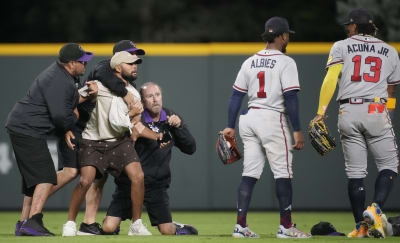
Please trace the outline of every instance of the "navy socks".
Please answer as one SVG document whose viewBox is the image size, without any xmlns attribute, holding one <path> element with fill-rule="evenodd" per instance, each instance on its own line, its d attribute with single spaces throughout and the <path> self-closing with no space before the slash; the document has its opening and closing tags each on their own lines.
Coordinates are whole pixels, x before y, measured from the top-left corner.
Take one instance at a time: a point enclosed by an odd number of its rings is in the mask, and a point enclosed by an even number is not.
<svg viewBox="0 0 400 243">
<path fill-rule="evenodd" d="M 349 179 L 348 182 L 348 193 L 352 209 L 353 214 L 355 221 L 355 223 L 359 223 L 363 220 L 363 216 L 362 215 L 365 208 L 366 191 L 364 185 L 362 177 L 361 179 Z"/>
<path fill-rule="evenodd" d="M 393 180 L 396 178 L 397 174 L 391 170 L 386 169 L 381 171 L 376 179 L 375 184 L 375 193 L 373 198 L 373 202 L 377 203 L 381 208 L 381 210 L 388 197 L 393 185 Z"/>
<path fill-rule="evenodd" d="M 275 180 L 276 194 L 277 197 L 279 202 L 280 216 L 280 224 L 286 228 L 290 228 L 292 225 L 291 215 L 292 205 L 292 188 L 291 179 L 289 178 L 279 178 Z"/>
<path fill-rule="evenodd" d="M 247 227 L 246 219 L 247 213 L 251 199 L 253 190 L 255 185 L 258 179 L 250 177 L 244 176 L 243 176 L 240 183 L 238 190 L 237 207 L 237 224 L 241 225 L 243 227 Z"/>
</svg>

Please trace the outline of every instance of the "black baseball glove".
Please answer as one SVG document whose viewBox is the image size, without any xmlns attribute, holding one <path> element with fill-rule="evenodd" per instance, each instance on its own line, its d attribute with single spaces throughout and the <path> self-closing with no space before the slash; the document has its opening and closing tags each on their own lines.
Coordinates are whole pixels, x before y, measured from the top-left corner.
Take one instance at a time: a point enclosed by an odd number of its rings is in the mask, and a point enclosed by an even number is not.
<svg viewBox="0 0 400 243">
<path fill-rule="evenodd" d="M 330 135 L 327 127 L 323 119 L 322 119 L 318 121 L 311 120 L 309 126 L 309 131 L 308 131 L 311 141 L 312 146 L 314 147 L 317 152 L 323 156 L 336 147 L 336 145 L 334 137 Z"/>
</svg>

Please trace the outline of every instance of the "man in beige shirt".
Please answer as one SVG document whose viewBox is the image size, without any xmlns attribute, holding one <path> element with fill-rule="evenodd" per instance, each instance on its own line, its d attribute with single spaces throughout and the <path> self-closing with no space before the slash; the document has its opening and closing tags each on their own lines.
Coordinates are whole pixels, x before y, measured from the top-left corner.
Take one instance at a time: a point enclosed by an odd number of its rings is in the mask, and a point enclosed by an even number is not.
<svg viewBox="0 0 400 243">
<path fill-rule="evenodd" d="M 114 95 L 98 81 L 98 95 L 96 101 L 96 107 L 92 112 L 86 128 L 82 134 L 83 139 L 80 145 L 79 151 L 81 167 L 80 171 L 81 175 L 80 180 L 73 192 L 69 209 L 68 220 L 63 229 L 63 236 L 76 236 L 76 225 L 75 221 L 80 207 L 85 195 L 95 178 L 100 178 L 108 172 L 115 177 L 120 175 L 123 170 L 127 174 L 131 182 L 132 216 L 132 221 L 128 235 L 152 235 L 142 223 L 141 215 L 144 193 L 144 177 L 137 153 L 134 148 L 134 141 L 137 136 L 141 136 L 144 132 L 148 132 L 146 137 L 156 140 L 161 140 L 162 134 L 144 131 L 142 123 L 135 123 L 136 117 L 143 111 L 143 107 L 139 107 L 132 112 L 126 113 L 135 125 L 135 127 L 126 127 L 126 129 L 117 129 L 110 123 L 110 112 Z M 141 59 L 135 55 L 123 51 L 115 54 L 111 60 L 110 65 L 113 70 L 115 75 L 123 80 L 129 90 L 134 93 L 138 93 L 128 81 L 136 79 L 137 64 L 141 63 Z M 140 99 L 140 95 L 136 98 Z"/>
</svg>

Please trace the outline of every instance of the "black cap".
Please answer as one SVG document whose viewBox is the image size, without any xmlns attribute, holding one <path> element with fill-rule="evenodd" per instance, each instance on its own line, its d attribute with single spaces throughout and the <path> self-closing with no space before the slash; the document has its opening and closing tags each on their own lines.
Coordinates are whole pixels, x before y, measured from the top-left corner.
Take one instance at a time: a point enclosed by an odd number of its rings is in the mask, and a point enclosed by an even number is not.
<svg viewBox="0 0 400 243">
<path fill-rule="evenodd" d="M 339 232 L 337 232 L 335 228 L 331 223 L 327 222 L 320 222 L 312 227 L 311 232 L 312 235 L 322 235 L 339 236 L 343 236 L 346 234 Z"/>
<path fill-rule="evenodd" d="M 128 40 L 122 40 L 116 43 L 115 44 L 113 48 L 113 54 L 115 54 L 117 52 L 123 51 L 132 52 L 136 52 L 137 55 L 145 55 L 145 51 L 143 49 L 139 49 L 135 47 L 137 46 L 132 41 Z"/>
<path fill-rule="evenodd" d="M 86 62 L 90 60 L 91 60 L 94 55 L 92 52 L 86 52 L 79 44 L 73 43 L 67 43 L 60 49 L 59 54 L 59 60 L 64 63 L 66 63 L 70 61 L 81 61 Z"/>
<path fill-rule="evenodd" d="M 277 34 L 290 33 L 294 34 L 295 32 L 289 29 L 289 25 L 287 20 L 285 18 L 279 17 L 273 17 L 269 19 L 268 19 L 265 24 L 265 32 L 263 33 Z"/>
<path fill-rule="evenodd" d="M 349 13 L 347 21 L 343 24 L 345 25 L 354 24 L 372 24 L 373 22 L 372 17 L 368 12 L 367 10 L 363 8 L 361 8 L 353 10 Z"/>
</svg>

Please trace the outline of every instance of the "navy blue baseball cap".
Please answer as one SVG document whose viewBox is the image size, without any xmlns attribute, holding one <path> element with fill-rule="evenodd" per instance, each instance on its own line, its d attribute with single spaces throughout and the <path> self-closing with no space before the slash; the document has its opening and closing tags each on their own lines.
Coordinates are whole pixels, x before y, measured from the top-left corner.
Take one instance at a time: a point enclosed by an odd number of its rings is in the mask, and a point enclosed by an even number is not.
<svg viewBox="0 0 400 243">
<path fill-rule="evenodd" d="M 115 54 L 117 52 L 123 51 L 132 52 L 136 52 L 137 55 L 145 55 L 145 51 L 143 49 L 139 49 L 135 47 L 137 46 L 132 41 L 128 40 L 122 40 L 116 43 L 115 44 L 113 48 L 113 54 Z"/>
<path fill-rule="evenodd" d="M 372 24 L 373 22 L 372 16 L 371 16 L 367 10 L 363 8 L 358 8 L 360 9 L 355 9 L 350 12 L 346 21 L 344 24 L 344 25 L 355 24 Z"/>
<path fill-rule="evenodd" d="M 60 49 L 59 54 L 59 59 L 61 62 L 66 63 L 70 61 L 80 61 L 85 62 L 89 61 L 93 58 L 94 54 L 91 52 L 86 52 L 79 44 L 75 43 L 67 43 Z"/>
<path fill-rule="evenodd" d="M 277 34 L 290 33 L 294 34 L 295 32 L 289 29 L 289 25 L 287 19 L 280 17 L 275 16 L 267 20 L 265 24 L 265 32 L 263 33 Z"/>
</svg>

